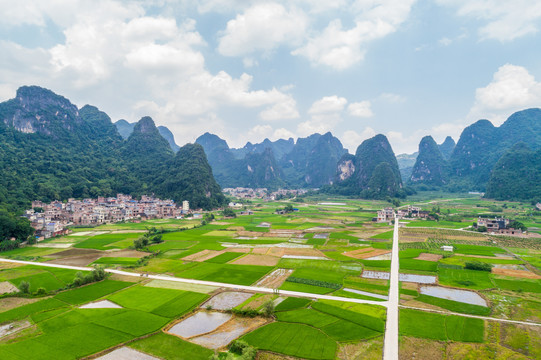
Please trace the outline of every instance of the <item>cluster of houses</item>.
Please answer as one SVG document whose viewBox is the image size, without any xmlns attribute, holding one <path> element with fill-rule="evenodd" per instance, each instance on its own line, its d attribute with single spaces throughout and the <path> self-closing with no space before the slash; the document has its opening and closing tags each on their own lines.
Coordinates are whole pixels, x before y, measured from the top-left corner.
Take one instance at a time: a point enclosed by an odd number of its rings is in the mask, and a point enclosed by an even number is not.
<svg viewBox="0 0 541 360">
<path fill-rule="evenodd" d="M 48 204 L 40 201 L 32 201 L 32 209 L 26 210 L 23 216 L 29 219 L 36 232 L 37 238 L 48 238 L 68 233 L 66 227 L 71 225 L 86 226 L 94 226 L 106 223 L 112 223 L 124 221 L 137 221 L 160 218 L 180 218 L 190 211 L 188 201 L 183 201 L 181 206 L 177 206 L 173 200 L 162 200 L 151 196 L 143 195 L 140 200 L 133 199 L 130 195 L 118 194 L 116 197 L 99 197 L 95 199 L 88 199 L 80 200 L 70 199 L 66 202 L 54 201 Z"/>
<path fill-rule="evenodd" d="M 387 207 L 378 211 L 377 213 L 377 217 L 372 220 L 379 223 L 391 222 L 390 221 L 394 220 L 395 216 L 400 219 L 405 218 L 421 218 L 426 219 L 430 218 L 430 212 L 421 210 L 421 208 L 409 205 L 408 204 L 407 208 L 401 208 L 396 211 L 391 207 Z"/>
<path fill-rule="evenodd" d="M 256 189 L 249 188 L 238 187 L 234 188 L 224 188 L 223 191 L 224 193 L 239 199 L 262 199 L 268 201 L 273 201 L 282 197 L 292 197 L 305 194 L 308 191 L 305 189 L 280 189 L 273 192 L 269 192 L 267 188 L 254 188 Z"/>
<path fill-rule="evenodd" d="M 487 232 L 495 234 L 514 235 L 520 235 L 524 232 L 520 229 L 509 228 L 510 220 L 505 218 L 496 218 L 492 219 L 479 217 L 476 223 L 476 228 L 482 227 L 486 228 Z"/>
</svg>

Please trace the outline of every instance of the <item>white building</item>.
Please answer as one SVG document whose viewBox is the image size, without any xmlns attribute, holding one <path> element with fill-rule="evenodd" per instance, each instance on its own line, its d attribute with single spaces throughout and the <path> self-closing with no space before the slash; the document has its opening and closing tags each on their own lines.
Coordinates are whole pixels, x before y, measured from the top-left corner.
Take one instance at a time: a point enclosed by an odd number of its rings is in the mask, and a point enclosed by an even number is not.
<svg viewBox="0 0 541 360">
<path fill-rule="evenodd" d="M 182 203 L 182 209 L 184 212 L 188 212 L 189 210 L 189 201 L 185 200 Z"/>
</svg>

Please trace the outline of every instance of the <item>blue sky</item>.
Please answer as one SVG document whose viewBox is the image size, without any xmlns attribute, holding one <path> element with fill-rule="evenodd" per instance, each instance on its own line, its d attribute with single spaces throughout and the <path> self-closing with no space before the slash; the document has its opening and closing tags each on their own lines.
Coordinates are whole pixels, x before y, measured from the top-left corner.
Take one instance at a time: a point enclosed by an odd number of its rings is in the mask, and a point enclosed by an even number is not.
<svg viewBox="0 0 541 360">
<path fill-rule="evenodd" d="M 151 115 L 157 124 L 169 126 L 180 145 L 193 141 L 206 130 L 226 139 L 231 146 L 238 147 L 249 141 L 305 136 L 315 132 L 332 131 L 352 153 L 364 139 L 379 133 L 387 135 L 396 153 L 414 152 L 423 136 L 430 134 L 440 143 L 449 134 L 456 140 L 464 127 L 484 117 L 499 125 L 516 110 L 541 106 L 541 2 L 526 0 L 340 0 L 330 1 L 300 0 L 278 1 L 220 0 L 186 1 L 158 0 L 144 1 L 86 0 L 0 0 L 0 100 L 12 99 L 18 86 L 41 85 L 63 95 L 79 106 L 91 104 L 108 113 L 114 121 L 122 118 L 132 122 L 145 115 Z"/>
</svg>

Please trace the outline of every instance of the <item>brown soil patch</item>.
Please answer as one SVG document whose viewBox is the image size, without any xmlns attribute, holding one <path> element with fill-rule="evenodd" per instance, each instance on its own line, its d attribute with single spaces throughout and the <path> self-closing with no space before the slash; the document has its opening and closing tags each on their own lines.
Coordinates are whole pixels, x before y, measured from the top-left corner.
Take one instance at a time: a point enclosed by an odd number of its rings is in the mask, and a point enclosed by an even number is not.
<svg viewBox="0 0 541 360">
<path fill-rule="evenodd" d="M 0 262 L 0 270 L 7 269 L 16 268 L 21 266 L 25 266 L 26 264 L 11 263 L 7 262 Z"/>
<path fill-rule="evenodd" d="M 400 301 L 400 305 L 408 306 L 412 307 L 428 309 L 442 311 L 447 312 L 445 311 L 450 311 L 430 304 L 429 304 L 414 300 L 410 300 L 405 298 Z"/>
<path fill-rule="evenodd" d="M 245 230 L 244 227 L 240 226 L 230 226 L 226 229 L 228 230 L 237 231 L 243 231 Z"/>
<path fill-rule="evenodd" d="M 400 342 L 399 353 L 399 357 L 401 360 L 412 359 L 428 359 L 433 360 L 444 359 L 446 347 L 445 343 L 438 341 L 408 337 L 402 337 Z"/>
<path fill-rule="evenodd" d="M 271 294 L 266 294 L 268 295 L 264 295 L 252 301 L 243 307 L 246 309 L 252 309 L 256 310 L 257 309 L 268 301 L 271 300 L 275 296 Z"/>
<path fill-rule="evenodd" d="M 402 288 L 405 289 L 409 290 L 413 290 L 417 291 L 418 289 L 418 285 L 417 283 L 403 282 L 402 283 Z"/>
<path fill-rule="evenodd" d="M 203 250 L 201 251 L 187 256 L 181 259 L 184 259 L 182 260 L 193 261 L 202 262 L 206 260 L 210 259 L 221 254 L 225 252 L 225 250 L 215 251 L 217 250 Z"/>
<path fill-rule="evenodd" d="M 256 284 L 256 286 L 268 288 L 279 288 L 285 281 L 293 272 L 293 269 L 276 269 L 271 273 L 266 276 Z"/>
<path fill-rule="evenodd" d="M 5 282 L 0 282 L 0 295 L 3 294 L 15 292 L 18 292 L 19 290 L 18 288 L 9 282 L 7 281 L 3 281 Z"/>
<path fill-rule="evenodd" d="M 281 259 L 273 256 L 265 255 L 257 255 L 249 254 L 240 258 L 239 258 L 232 262 L 232 264 L 247 265 L 256 265 L 271 266 L 275 266 L 279 261 Z"/>
<path fill-rule="evenodd" d="M 326 257 L 324 253 L 316 249 L 310 248 L 284 248 L 284 254 L 287 255 L 309 256 Z"/>
<path fill-rule="evenodd" d="M 43 298 L 30 299 L 26 298 L 12 297 L 8 297 L 6 298 L 0 299 L 0 312 L 3 312 L 14 308 L 32 303 L 43 299 Z"/>
<path fill-rule="evenodd" d="M 498 268 L 492 268 L 492 273 L 500 275 L 523 278 L 534 279 L 541 279 L 541 276 L 538 275 L 532 272 L 525 270 L 517 270 Z"/>
<path fill-rule="evenodd" d="M 442 255 L 427 253 L 422 253 L 416 258 L 414 259 L 418 260 L 422 260 L 436 262 L 440 260 L 443 256 Z"/>
<path fill-rule="evenodd" d="M 280 354 L 278 354 L 266 351 L 259 351 L 258 354 L 257 359 L 260 360 L 298 360 L 298 358 L 293 357 Z"/>
<path fill-rule="evenodd" d="M 91 254 L 79 256 L 73 256 L 63 257 L 48 261 L 46 262 L 50 263 L 62 265 L 79 266 L 85 266 L 89 264 L 103 256 L 99 253 L 95 254 Z"/>
<path fill-rule="evenodd" d="M 257 254 L 262 255 L 267 254 L 270 248 L 266 247 L 261 247 L 259 248 L 254 248 L 252 251 L 253 254 Z"/>
<path fill-rule="evenodd" d="M 131 276 L 115 274 L 114 273 L 110 275 L 109 279 L 112 280 L 128 282 L 134 282 L 132 283 L 140 282 L 144 281 L 143 278 Z"/>
<path fill-rule="evenodd" d="M 129 250 L 125 249 L 127 250 L 113 251 L 108 251 L 103 254 L 103 257 L 122 257 L 141 258 L 150 254 L 148 253 L 133 250 Z"/>
<path fill-rule="evenodd" d="M 285 255 L 285 250 L 286 249 L 277 247 L 273 247 L 269 249 L 268 254 L 269 255 L 274 256 L 281 257 Z"/>
<path fill-rule="evenodd" d="M 372 257 L 390 253 L 392 251 L 385 249 L 376 249 L 369 247 L 343 253 L 343 255 L 357 259 L 364 259 Z"/>
<path fill-rule="evenodd" d="M 228 248 L 224 250 L 227 252 L 244 253 L 249 253 L 251 249 L 249 248 L 240 248 L 234 247 L 232 248 Z"/>
<path fill-rule="evenodd" d="M 72 256 L 79 256 L 95 254 L 99 254 L 103 253 L 103 251 L 91 249 L 86 249 L 72 248 L 72 249 L 61 251 L 50 255 L 55 256 L 59 256 L 63 257 Z"/>
<path fill-rule="evenodd" d="M 380 336 L 374 339 L 367 340 L 357 343 L 348 343 L 340 344 L 339 347 L 337 357 L 340 360 L 382 360 L 383 342 L 383 337 Z"/>
</svg>

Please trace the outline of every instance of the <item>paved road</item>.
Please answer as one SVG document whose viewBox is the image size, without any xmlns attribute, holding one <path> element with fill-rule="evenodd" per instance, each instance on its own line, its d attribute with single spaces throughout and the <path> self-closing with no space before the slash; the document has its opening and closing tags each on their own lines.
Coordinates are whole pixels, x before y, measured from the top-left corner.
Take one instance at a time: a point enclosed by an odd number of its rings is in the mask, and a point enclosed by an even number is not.
<svg viewBox="0 0 541 360">
<path fill-rule="evenodd" d="M 212 286 L 232 289 L 249 291 L 261 293 L 274 293 L 274 289 L 252 286 L 247 286 L 208 281 L 181 278 L 158 275 L 145 275 L 144 278 L 149 279 L 162 280 L 186 283 Z M 316 294 L 300 292 L 284 290 L 279 290 L 280 295 L 317 299 L 333 300 L 338 301 L 377 305 L 387 307 L 387 301 L 375 301 L 341 297 L 336 296 Z M 90 271 L 94 269 L 91 267 L 81 267 L 48 263 L 44 263 L 16 260 L 0 258 L 0 262 L 6 262 L 24 264 L 47 267 L 69 269 L 83 271 Z M 141 278 L 141 273 L 136 273 L 111 269 L 105 269 L 105 271 L 110 273 L 127 276 L 137 277 Z"/>
<path fill-rule="evenodd" d="M 398 316 L 399 294 L 399 247 L 398 241 L 399 228 L 398 230 L 399 221 L 397 217 L 395 219 L 391 260 L 390 281 L 389 298 L 387 308 L 387 315 L 384 342 L 383 356 L 384 360 L 398 360 Z"/>
</svg>

